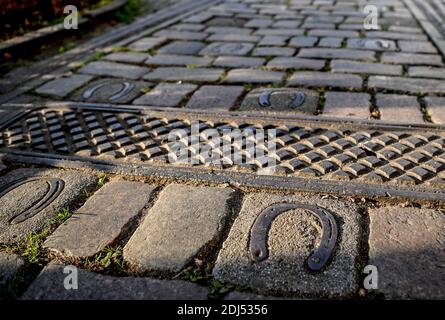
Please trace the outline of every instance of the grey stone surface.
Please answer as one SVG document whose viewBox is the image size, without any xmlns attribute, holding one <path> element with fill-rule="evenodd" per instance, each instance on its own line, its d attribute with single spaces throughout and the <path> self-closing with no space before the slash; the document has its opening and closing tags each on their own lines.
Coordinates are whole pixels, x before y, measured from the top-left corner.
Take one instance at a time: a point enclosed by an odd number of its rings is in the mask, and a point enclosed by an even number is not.
<svg viewBox="0 0 445 320">
<path fill-rule="evenodd" d="M 266 61 L 266 59 L 262 58 L 247 57 L 229 56 L 220 56 L 214 61 L 213 65 L 216 66 L 220 67 L 239 68 L 253 68 L 262 66 Z"/>
<path fill-rule="evenodd" d="M 21 271 L 25 264 L 25 260 L 21 257 L 15 254 L 3 252 L 0 252 L 0 287 L 6 284 L 10 280 L 17 274 Z"/>
<path fill-rule="evenodd" d="M 294 55 L 295 54 L 295 50 L 294 48 L 282 47 L 258 47 L 252 51 L 252 56 L 260 56 L 264 57 L 275 56 L 282 56 L 289 57 Z"/>
<path fill-rule="evenodd" d="M 441 55 L 427 54 L 401 53 L 400 52 L 387 52 L 383 53 L 380 62 L 394 64 L 419 65 L 443 66 L 444 66 Z"/>
<path fill-rule="evenodd" d="M 375 61 L 375 52 L 362 50 L 346 49 L 319 48 L 304 48 L 298 53 L 298 57 L 305 58 L 310 58 L 333 59 L 345 59 L 356 60 Z"/>
<path fill-rule="evenodd" d="M 398 45 L 402 52 L 426 53 L 437 53 L 437 49 L 429 42 L 425 41 L 398 41 Z"/>
<path fill-rule="evenodd" d="M 75 101 L 82 101 L 104 103 L 128 103 L 142 95 L 141 90 L 148 89 L 154 85 L 148 82 L 138 81 L 122 80 L 114 78 L 106 78 L 95 81 L 76 92 L 71 99 Z M 125 90 L 126 86 L 130 86 L 128 92 L 121 90 Z"/>
<path fill-rule="evenodd" d="M 257 300 L 282 300 L 282 298 L 280 298 L 269 296 L 258 295 L 254 293 L 246 292 L 240 292 L 234 291 L 227 294 L 224 298 L 224 300 L 232 300 L 232 301 L 236 300 L 240 301 Z"/>
<path fill-rule="evenodd" d="M 177 84 L 161 83 L 148 93 L 137 99 L 132 103 L 139 105 L 147 105 L 167 107 L 174 107 L 178 106 L 181 101 L 195 90 L 198 86 L 191 84 Z"/>
<path fill-rule="evenodd" d="M 30 286 L 26 292 L 21 296 L 20 300 L 207 300 L 208 289 L 204 288 L 192 283 L 178 280 L 161 280 L 149 278 L 135 277 L 115 277 L 97 274 L 83 269 L 78 269 L 78 290 L 66 290 L 64 287 L 64 280 L 68 274 L 63 272 L 66 266 L 55 264 L 49 264 L 42 271 L 37 278 Z"/>
<path fill-rule="evenodd" d="M 208 28 L 205 31 L 209 33 L 213 33 L 232 34 L 239 34 L 248 35 L 252 33 L 253 29 L 246 28 L 232 27 L 216 26 L 212 26 Z"/>
<path fill-rule="evenodd" d="M 387 299 L 442 299 L 445 295 L 445 273 L 444 269 L 445 261 L 445 215 L 440 210 L 399 207 L 392 206 L 375 209 L 370 209 L 369 263 L 377 267 L 379 277 L 378 290 L 382 292 Z"/>
<path fill-rule="evenodd" d="M 17 169 L 7 174 L 0 178 L 0 186 L 4 186 L 20 179 L 29 178 L 39 178 L 38 181 L 29 182 L 9 192 L 1 198 L 0 215 L 0 243 L 10 243 L 25 239 L 29 233 L 39 230 L 60 210 L 64 208 L 68 208 L 73 202 L 83 195 L 84 190 L 92 187 L 96 184 L 97 178 L 91 175 L 75 171 L 71 171 L 47 169 Z M 33 216 L 19 223 L 10 223 L 10 220 L 24 212 L 34 204 L 42 199 L 48 192 L 48 184 L 46 181 L 50 178 L 57 178 L 63 180 L 65 185 L 60 195 L 44 209 Z"/>
<path fill-rule="evenodd" d="M 350 88 L 361 89 L 363 81 L 361 77 L 357 75 L 343 74 L 326 73 L 320 72 L 295 72 L 292 76 L 288 82 L 288 86 L 298 86 L 321 87 L 333 87 Z"/>
<path fill-rule="evenodd" d="M 441 79 L 445 79 L 445 68 L 422 67 L 420 66 L 412 66 L 414 67 L 409 67 L 408 72 L 409 76 L 412 77 L 428 78 Z"/>
<path fill-rule="evenodd" d="M 95 194 L 46 240 L 43 246 L 61 255 L 73 257 L 91 257 L 115 241 L 124 232 L 128 229 L 128 224 L 139 215 L 149 201 L 155 186 L 138 182 L 131 182 L 120 180 L 114 180 L 106 184 L 98 191 Z"/>
<path fill-rule="evenodd" d="M 260 36 L 247 35 L 241 34 L 213 34 L 206 40 L 208 41 L 215 42 L 219 42 L 223 41 L 224 42 L 257 42 L 260 40 Z"/>
<path fill-rule="evenodd" d="M 353 61 L 345 60 L 333 60 L 331 63 L 331 68 L 333 72 L 357 73 L 370 74 L 393 75 L 402 75 L 403 71 L 403 67 L 400 65 L 392 65 L 376 63 L 369 63 Z"/>
<path fill-rule="evenodd" d="M 389 89 L 408 92 L 416 93 L 440 93 L 445 92 L 445 82 L 441 80 L 437 80 L 417 78 L 391 77 L 385 76 L 369 76 L 368 87 L 372 88 L 383 89 Z"/>
<path fill-rule="evenodd" d="M 418 102 L 416 97 L 390 94 L 377 94 L 375 100 L 376 98 L 376 105 L 380 111 L 380 119 L 387 121 L 395 121 L 409 123 L 423 123 L 423 116 L 421 112 L 420 105 Z"/>
<path fill-rule="evenodd" d="M 304 34 L 304 30 L 296 29 L 291 29 L 271 28 L 263 28 L 259 29 L 252 34 L 256 35 L 260 35 L 262 36 L 271 35 L 292 36 L 301 36 Z"/>
<path fill-rule="evenodd" d="M 173 40 L 201 40 L 205 39 L 208 35 L 207 33 L 203 32 L 182 31 L 170 30 L 161 30 L 154 35 L 157 37 L 161 37 Z"/>
<path fill-rule="evenodd" d="M 176 66 L 197 66 L 201 67 L 210 66 L 214 59 L 209 57 L 198 57 L 186 55 L 163 54 L 159 54 L 155 56 L 150 58 L 145 63 L 149 65 L 162 66 L 169 66 L 167 65 Z"/>
<path fill-rule="evenodd" d="M 282 82 L 285 76 L 285 72 L 269 71 L 262 70 L 244 69 L 236 69 L 229 71 L 227 76 L 224 80 L 224 82 L 229 83 L 278 83 Z"/>
<path fill-rule="evenodd" d="M 370 109 L 371 105 L 370 101 L 371 97 L 368 93 L 335 92 L 327 92 L 325 95 L 325 99 L 326 99 L 323 111 L 323 115 L 327 116 L 338 117 L 346 117 L 364 119 L 368 119 L 370 116 Z"/>
<path fill-rule="evenodd" d="M 347 47 L 349 48 L 356 49 L 360 49 L 380 51 L 395 51 L 397 48 L 395 41 L 380 39 L 367 39 L 353 38 L 347 40 Z"/>
<path fill-rule="evenodd" d="M 129 49 L 133 51 L 145 52 L 154 48 L 162 44 L 168 40 L 166 38 L 158 37 L 146 37 L 148 38 L 143 38 L 132 43 L 128 46 Z"/>
<path fill-rule="evenodd" d="M 356 275 L 355 260 L 357 256 L 357 244 L 360 234 L 358 209 L 353 203 L 302 194 L 286 195 L 263 193 L 252 193 L 245 196 L 242 208 L 218 256 L 213 274 L 216 279 L 250 287 L 262 295 L 277 292 L 287 294 L 298 293 L 304 295 L 347 296 L 354 293 L 356 289 Z M 315 216 L 304 210 L 291 210 L 280 215 L 273 221 L 268 240 L 269 258 L 259 263 L 253 263 L 250 257 L 249 246 L 250 230 L 257 216 L 265 209 L 274 203 L 299 203 L 318 206 L 329 210 L 336 218 L 340 234 L 331 262 L 323 271 L 315 273 L 308 273 L 305 264 L 307 259 L 320 241 L 321 233 L 319 222 Z"/>
<path fill-rule="evenodd" d="M 260 18 L 256 18 L 252 19 L 244 25 L 245 27 L 250 28 L 266 28 L 272 25 L 274 21 L 272 19 Z"/>
<path fill-rule="evenodd" d="M 224 69 L 208 68 L 192 68 L 170 67 L 160 67 L 147 74 L 143 79 L 158 81 L 182 81 L 205 82 L 217 82 L 224 73 Z"/>
<path fill-rule="evenodd" d="M 260 41 L 258 45 L 261 46 L 284 46 L 289 38 L 288 36 L 275 36 L 271 35 L 273 36 L 264 36 L 262 40 Z"/>
<path fill-rule="evenodd" d="M 88 64 L 80 69 L 80 72 L 83 73 L 101 76 L 107 76 L 123 78 L 131 79 L 135 80 L 141 78 L 145 74 L 149 72 L 148 68 L 137 66 L 119 63 L 110 62 L 106 61 L 96 61 Z"/>
<path fill-rule="evenodd" d="M 317 37 L 313 37 L 301 36 L 299 37 L 295 37 L 290 40 L 289 45 L 289 46 L 296 47 L 310 47 L 314 46 L 318 39 Z"/>
<path fill-rule="evenodd" d="M 272 25 L 273 28 L 282 28 L 295 29 L 299 27 L 300 24 L 301 26 L 301 20 L 279 20 Z"/>
<path fill-rule="evenodd" d="M 1 173 L 7 169 L 7 167 L 3 164 L 0 162 L 0 173 Z"/>
<path fill-rule="evenodd" d="M 206 47 L 206 46 L 203 42 L 191 41 L 174 41 L 164 46 L 158 50 L 158 53 L 168 54 L 183 55 L 193 55 L 199 53 L 202 49 Z"/>
<path fill-rule="evenodd" d="M 104 57 L 105 60 L 113 61 L 117 62 L 130 63 L 139 64 L 144 62 L 149 56 L 148 54 L 139 52 L 115 52 Z"/>
<path fill-rule="evenodd" d="M 354 37 L 358 37 L 359 35 L 360 34 L 356 31 L 342 30 L 328 30 L 318 29 L 314 29 L 309 31 L 308 35 L 310 36 L 329 37 L 347 37 L 349 38 Z"/>
<path fill-rule="evenodd" d="M 439 124 L 445 124 L 445 98 L 435 97 L 425 97 L 424 100 L 427 107 L 427 111 L 430 115 L 433 122 Z"/>
<path fill-rule="evenodd" d="M 366 37 L 369 38 L 374 38 L 396 40 L 409 40 L 416 41 L 421 40 L 419 41 L 427 40 L 427 39 L 426 35 L 401 33 L 400 32 L 378 31 L 370 31 L 366 32 Z"/>
<path fill-rule="evenodd" d="M 200 52 L 201 55 L 220 56 L 220 55 L 237 56 L 242 56 L 247 54 L 255 46 L 251 43 L 231 42 L 214 42 L 209 45 Z"/>
<path fill-rule="evenodd" d="M 259 103 L 259 99 L 262 93 L 271 89 L 263 88 L 252 90 L 245 98 L 240 108 L 241 111 L 253 111 L 251 110 L 266 112 L 280 112 L 311 115 L 314 115 L 318 105 L 319 95 L 317 92 L 303 89 L 295 89 L 279 88 L 273 89 L 273 92 L 270 96 L 270 107 L 262 107 Z M 303 104 L 297 108 L 292 108 L 292 104 L 295 99 L 295 94 L 302 91 L 305 95 L 305 99 Z"/>
<path fill-rule="evenodd" d="M 40 94 L 53 96 L 59 98 L 63 98 L 75 90 L 79 88 L 94 78 L 94 77 L 86 75 L 70 75 L 72 76 L 59 78 L 51 81 L 36 89 L 36 93 Z"/>
<path fill-rule="evenodd" d="M 161 193 L 158 199 L 129 241 L 124 248 L 124 258 L 129 262 L 144 269 L 175 272 L 179 271 L 204 247 L 218 241 L 224 227 L 226 216 L 229 212 L 229 201 L 234 191 L 229 188 L 197 187 L 182 185 L 169 185 Z"/>
<path fill-rule="evenodd" d="M 235 106 L 238 99 L 242 94 L 245 89 L 241 86 L 203 86 L 197 91 L 196 91 L 188 103 L 186 107 L 192 109 L 215 110 L 224 110 L 228 111 Z"/>
<path fill-rule="evenodd" d="M 342 46 L 343 38 L 327 37 L 323 37 L 325 38 L 321 38 L 318 44 L 318 46 L 323 47 L 339 48 Z"/>
<path fill-rule="evenodd" d="M 270 61 L 267 65 L 268 68 L 280 70 L 297 69 L 317 70 L 321 70 L 325 65 L 325 61 L 323 60 L 310 59 L 298 58 L 290 57 L 292 58 L 282 57 L 276 57 Z"/>
</svg>

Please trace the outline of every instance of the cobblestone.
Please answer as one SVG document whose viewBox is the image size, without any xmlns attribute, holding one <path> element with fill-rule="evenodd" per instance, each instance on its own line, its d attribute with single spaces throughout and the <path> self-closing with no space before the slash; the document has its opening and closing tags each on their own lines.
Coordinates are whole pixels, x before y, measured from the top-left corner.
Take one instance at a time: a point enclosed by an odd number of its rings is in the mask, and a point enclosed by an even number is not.
<svg viewBox="0 0 445 320">
<path fill-rule="evenodd" d="M 286 74 L 282 72 L 270 71 L 259 70 L 247 69 L 234 69 L 229 72 L 227 76 L 224 80 L 224 82 L 229 83 L 278 83 L 282 82 Z"/>
<path fill-rule="evenodd" d="M 135 277 L 114 277 L 95 273 L 82 269 L 78 269 L 78 290 L 67 290 L 64 286 L 64 279 L 68 276 L 64 272 L 65 266 L 53 263 L 51 263 L 43 269 L 37 278 L 20 298 L 22 300 L 206 300 L 209 293 L 208 289 L 204 288 L 192 283 L 178 280 L 161 280 L 149 278 Z"/>
<path fill-rule="evenodd" d="M 426 41 L 398 41 L 398 45 L 402 52 L 423 53 L 437 53 L 437 49 L 430 43 Z"/>
<path fill-rule="evenodd" d="M 440 66 L 444 66 L 440 55 L 422 54 L 405 53 L 391 52 L 383 53 L 381 60 L 381 62 L 386 63 L 398 64 L 415 65 L 423 65 Z"/>
<path fill-rule="evenodd" d="M 203 67 L 210 66 L 214 59 L 207 57 L 198 57 L 186 55 L 163 54 L 159 54 L 146 60 L 146 65 L 163 66 L 192 66 Z"/>
<path fill-rule="evenodd" d="M 85 84 L 93 79 L 93 76 L 83 75 L 71 75 L 73 76 L 55 79 L 51 81 L 36 89 L 36 93 L 40 94 L 53 96 L 59 98 L 63 98 L 67 96 L 72 92 L 77 89 L 81 87 Z"/>
<path fill-rule="evenodd" d="M 418 102 L 416 97 L 408 96 L 397 95 L 387 94 L 376 94 L 376 106 L 379 108 L 381 117 L 379 119 L 387 121 L 396 120 L 400 122 L 411 123 L 423 123 L 423 116 L 421 112 L 420 105 Z"/>
<path fill-rule="evenodd" d="M 367 39 L 353 38 L 347 40 L 347 46 L 348 48 L 357 49 L 362 49 L 380 51 L 395 51 L 396 49 L 396 45 L 394 41 L 385 40 L 379 39 Z"/>
<path fill-rule="evenodd" d="M 215 241 L 220 237 L 229 208 L 228 203 L 233 193 L 233 189 L 225 188 L 195 187 L 180 185 L 170 185 L 162 191 L 158 199 L 129 241 L 124 249 L 124 258 L 131 263 L 141 268 L 146 269 L 162 271 L 179 272 L 201 249 Z"/>
<path fill-rule="evenodd" d="M 143 67 L 111 62 L 103 61 L 95 61 L 97 62 L 92 62 L 80 69 L 81 74 L 82 73 L 100 76 L 107 76 L 123 78 L 131 79 L 135 80 L 141 78 L 145 74 L 149 72 L 149 69 Z"/>
<path fill-rule="evenodd" d="M 424 100 L 427 107 L 428 113 L 430 114 L 431 118 L 434 123 L 443 124 L 445 124 L 445 98 L 433 97 L 425 97 Z"/>
<path fill-rule="evenodd" d="M 295 49 L 291 48 L 275 47 L 260 47 L 255 49 L 254 50 L 252 54 L 253 56 L 257 56 L 268 57 L 273 56 L 293 56 L 295 52 Z"/>
<path fill-rule="evenodd" d="M 247 54 L 255 46 L 250 43 L 240 43 L 220 42 L 216 42 L 211 44 L 205 48 L 199 53 L 202 55 L 217 55 L 215 56 L 223 55 L 227 55 L 242 56 Z"/>
<path fill-rule="evenodd" d="M 194 41 L 174 41 L 164 46 L 158 50 L 158 53 L 168 54 L 183 55 L 191 55 L 198 54 L 202 49 L 206 47 L 205 43 Z"/>
<path fill-rule="evenodd" d="M 240 86 L 202 86 L 192 97 L 187 105 L 187 108 L 194 109 L 214 110 L 216 109 L 229 111 L 230 109 L 234 107 L 236 102 L 243 92 L 244 88 Z"/>
<path fill-rule="evenodd" d="M 14 254 L 4 252 L 0 252 L 0 288 L 3 286 L 21 271 L 25 265 L 25 260 L 21 256 Z"/>
<path fill-rule="evenodd" d="M 191 68 L 169 67 L 160 67 L 151 72 L 144 76 L 144 79 L 148 80 L 161 81 L 182 81 L 205 82 L 217 82 L 224 73 L 224 69 L 198 68 Z"/>
<path fill-rule="evenodd" d="M 108 55 L 103 59 L 110 61 L 128 63 L 139 64 L 145 61 L 149 56 L 149 55 L 145 53 L 135 52 L 117 52 Z"/>
<path fill-rule="evenodd" d="M 416 94 L 419 93 L 440 93 L 445 91 L 445 83 L 440 80 L 432 80 L 428 79 L 395 77 L 379 76 L 371 76 L 369 79 L 368 85 L 370 88 L 385 89 L 389 89 L 393 90 L 411 92 Z"/>
<path fill-rule="evenodd" d="M 343 38 L 323 37 L 325 38 L 321 38 L 318 44 L 318 46 L 323 47 L 339 48 L 342 46 Z"/>
<path fill-rule="evenodd" d="M 370 116 L 370 109 L 371 105 L 370 100 L 371 98 L 369 94 L 363 93 L 334 92 L 328 92 L 324 95 L 326 100 L 323 111 L 323 115 L 327 116 L 338 117 L 346 117 L 364 119 L 368 119 Z"/>
<path fill-rule="evenodd" d="M 409 76 L 414 77 L 428 78 L 441 79 L 445 79 L 445 68 L 422 67 L 417 67 L 413 66 L 415 67 L 410 67 L 408 70 Z"/>
<path fill-rule="evenodd" d="M 134 101 L 133 104 L 142 105 L 149 105 L 165 107 L 174 107 L 178 106 L 183 99 L 197 89 L 198 85 L 188 84 L 179 84 L 161 83 L 152 90 Z"/>
<path fill-rule="evenodd" d="M 125 232 L 130 222 L 135 219 L 149 201 L 151 195 L 155 188 L 154 186 L 147 184 L 135 182 L 118 181 L 116 180 L 108 183 L 98 191 L 94 195 L 45 241 L 44 247 L 65 256 L 74 257 L 91 257 L 98 253 L 107 246 L 113 244 L 123 232 Z"/>
<path fill-rule="evenodd" d="M 357 75 L 341 74 L 328 73 L 316 72 L 296 72 L 288 81 L 288 86 L 298 86 L 321 87 L 328 87 L 351 88 L 359 89 L 362 87 L 363 81 L 361 77 Z"/>
<path fill-rule="evenodd" d="M 375 265 L 378 269 L 379 280 L 377 289 L 382 292 L 387 299 L 442 299 L 445 294 L 444 287 L 444 272 L 442 267 L 445 263 L 445 254 L 444 250 L 445 236 L 444 230 L 445 218 L 443 212 L 429 209 L 405 208 L 393 206 L 370 210 L 370 223 L 369 252 L 370 264 Z"/>
<path fill-rule="evenodd" d="M 294 58 L 280 57 L 276 57 L 270 61 L 267 65 L 268 68 L 280 70 L 296 69 L 319 70 L 323 69 L 325 65 L 325 61 L 321 60 L 314 59 Z"/>
<path fill-rule="evenodd" d="M 213 65 L 216 66 L 220 67 L 239 68 L 253 68 L 263 66 L 266 61 L 266 59 L 262 58 L 244 57 L 230 56 L 220 56 L 214 61 Z"/>
<path fill-rule="evenodd" d="M 331 63 L 331 67 L 333 72 L 355 73 L 366 74 L 396 75 L 402 75 L 403 71 L 403 67 L 398 65 L 391 65 L 375 63 L 369 63 L 353 61 L 343 60 L 333 60 Z"/>
<path fill-rule="evenodd" d="M 303 36 L 299 37 L 295 37 L 290 40 L 289 45 L 290 46 L 299 48 L 302 47 L 310 47 L 314 46 L 318 39 L 317 37 L 308 37 Z"/>
<path fill-rule="evenodd" d="M 298 53 L 298 57 L 307 58 L 311 58 L 334 59 L 347 59 L 356 60 L 375 61 L 375 52 L 362 50 L 342 49 L 334 49 L 312 48 L 304 48 Z"/>
<path fill-rule="evenodd" d="M 150 37 L 146 38 L 143 38 L 132 43 L 127 47 L 131 50 L 136 51 L 145 52 L 154 48 L 162 44 L 167 41 L 167 39 L 162 37 L 157 38 L 155 37 Z"/>
</svg>

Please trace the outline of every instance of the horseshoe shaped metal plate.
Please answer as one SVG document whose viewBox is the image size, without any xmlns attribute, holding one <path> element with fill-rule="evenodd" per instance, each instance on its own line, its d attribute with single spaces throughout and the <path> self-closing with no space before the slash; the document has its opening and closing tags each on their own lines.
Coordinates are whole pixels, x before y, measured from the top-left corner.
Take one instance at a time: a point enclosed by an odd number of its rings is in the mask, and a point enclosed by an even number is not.
<svg viewBox="0 0 445 320">
<path fill-rule="evenodd" d="M 271 105 L 270 98 L 272 94 L 276 92 L 275 90 L 264 90 L 266 91 L 262 92 L 258 99 L 258 102 L 261 107 L 270 107 Z M 305 94 L 302 92 L 295 92 L 294 99 L 291 106 L 293 109 L 297 108 L 303 104 L 305 100 Z"/>
<path fill-rule="evenodd" d="M 269 257 L 268 243 L 268 233 L 274 219 L 281 214 L 293 209 L 303 209 L 309 211 L 318 218 L 322 225 L 322 238 L 318 247 L 312 255 L 308 258 L 307 263 L 310 270 L 317 271 L 321 270 L 327 263 L 335 246 L 338 234 L 337 225 L 335 220 L 331 213 L 324 209 L 315 206 L 300 204 L 283 203 L 279 204 L 275 204 L 262 211 L 255 221 L 252 227 L 250 237 L 250 254 L 252 259 L 256 262 L 261 262 L 265 260 Z"/>
<path fill-rule="evenodd" d="M 35 182 L 44 180 L 48 185 L 48 190 L 44 196 L 38 201 L 28 209 L 16 215 L 10 219 L 9 223 L 14 224 L 18 224 L 32 217 L 37 214 L 43 210 L 53 202 L 60 194 L 63 190 L 65 185 L 64 181 L 60 179 L 54 178 L 34 177 L 36 178 L 24 178 L 11 182 L 0 188 L 0 199 L 7 194 L 16 188 L 32 182 Z"/>
<path fill-rule="evenodd" d="M 134 88 L 134 84 L 133 84 L 129 82 L 122 82 L 121 84 L 120 82 L 121 88 L 112 95 L 109 99 L 110 101 L 114 101 L 119 99 L 127 94 Z M 96 91 L 110 84 L 110 82 L 105 82 L 96 85 L 86 90 L 83 94 L 83 99 L 87 99 L 91 98 Z"/>
</svg>

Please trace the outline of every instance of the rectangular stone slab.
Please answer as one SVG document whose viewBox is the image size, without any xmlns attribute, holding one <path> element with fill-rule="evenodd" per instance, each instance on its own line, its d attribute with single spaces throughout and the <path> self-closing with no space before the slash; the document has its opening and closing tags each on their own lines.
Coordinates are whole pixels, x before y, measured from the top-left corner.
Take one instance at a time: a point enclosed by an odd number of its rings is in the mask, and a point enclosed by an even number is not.
<svg viewBox="0 0 445 320">
<path fill-rule="evenodd" d="M 386 299 L 443 299 L 445 295 L 445 274 L 444 270 L 445 262 L 445 213 L 439 210 L 391 206 L 370 210 L 369 263 L 377 267 L 378 275 L 378 291 L 384 294 Z"/>
<path fill-rule="evenodd" d="M 358 207 L 354 204 L 330 198 L 300 194 L 286 195 L 262 193 L 252 193 L 245 196 L 242 207 L 218 256 L 213 273 L 214 277 L 219 280 L 243 286 L 247 286 L 262 294 L 279 293 L 290 295 L 297 293 L 304 296 L 325 296 L 346 297 L 355 293 L 357 287 L 355 261 L 358 254 L 357 250 L 358 240 L 361 235 Z M 320 207 L 329 211 L 337 222 L 339 236 L 330 261 L 320 272 L 309 272 L 306 261 L 319 244 L 321 237 L 321 225 L 316 216 L 305 210 L 300 209 L 290 210 L 279 215 L 274 219 L 268 233 L 268 243 L 269 257 L 265 260 L 258 262 L 252 260 L 250 250 L 251 228 L 261 212 L 272 205 L 279 203 L 295 203 Z"/>
<path fill-rule="evenodd" d="M 99 252 L 119 237 L 126 229 L 128 223 L 138 215 L 144 208 L 148 204 L 150 197 L 156 186 L 137 182 L 131 182 L 116 180 L 108 183 L 98 191 L 78 210 L 45 241 L 44 247 L 67 256 L 82 257 L 90 257 Z"/>
<path fill-rule="evenodd" d="M 26 292 L 21 296 L 20 300 L 206 300 L 209 290 L 192 283 L 176 280 L 161 280 L 149 278 L 129 277 L 115 277 L 97 274 L 83 269 L 77 269 L 78 283 L 78 290 L 66 290 L 64 286 L 64 279 L 72 273 L 71 269 L 67 269 L 68 273 L 64 273 L 65 266 L 57 264 L 50 264 L 44 268 L 37 278 L 30 286 Z"/>
<path fill-rule="evenodd" d="M 124 259 L 142 269 L 172 272 L 178 272 L 205 246 L 219 239 L 224 226 L 225 219 L 229 211 L 229 201 L 234 191 L 230 188 L 196 187 L 184 185 L 169 185 L 161 193 L 158 199 L 127 244 L 124 249 Z"/>
<path fill-rule="evenodd" d="M 48 169 L 19 169 L 11 172 L 0 178 L 0 190 L 7 191 L 3 189 L 8 185 L 12 187 L 16 184 L 14 189 L 9 191 L 0 198 L 0 243 L 11 243 L 26 239 L 29 233 L 41 230 L 55 215 L 60 210 L 68 207 L 76 200 L 83 196 L 84 191 L 92 188 L 98 182 L 96 176 L 75 171 L 58 170 Z M 36 212 L 31 212 L 27 219 L 18 223 L 13 222 L 19 220 L 11 220 L 25 215 L 30 208 L 51 193 L 50 179 L 56 179 L 60 184 L 61 192 L 51 201 L 46 202 L 47 206 Z M 18 185 L 21 181 L 28 181 L 24 184 Z"/>
</svg>

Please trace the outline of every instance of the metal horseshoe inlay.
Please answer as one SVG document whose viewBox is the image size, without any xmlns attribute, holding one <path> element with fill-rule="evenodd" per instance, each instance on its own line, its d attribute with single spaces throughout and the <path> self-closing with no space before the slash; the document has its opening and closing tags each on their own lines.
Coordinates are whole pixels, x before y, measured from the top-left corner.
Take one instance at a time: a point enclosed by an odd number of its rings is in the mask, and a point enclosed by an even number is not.
<svg viewBox="0 0 445 320">
<path fill-rule="evenodd" d="M 4 196 L 13 190 L 19 187 L 28 183 L 45 180 L 48 185 L 48 190 L 44 196 L 32 206 L 28 209 L 16 215 L 10 219 L 9 223 L 14 224 L 18 224 L 32 217 L 40 212 L 52 203 L 60 194 L 63 191 L 65 184 L 63 180 L 54 178 L 35 177 L 37 178 L 25 178 L 14 181 L 0 188 L 0 198 Z"/>
<path fill-rule="evenodd" d="M 129 82 L 122 82 L 121 84 L 121 88 L 110 97 L 109 100 L 112 101 L 117 100 L 129 93 L 134 87 L 134 84 L 133 84 Z M 83 97 L 84 99 L 88 99 L 91 98 L 96 91 L 110 84 L 110 82 L 105 82 L 96 85 L 88 89 L 84 92 Z"/>
<path fill-rule="evenodd" d="M 315 206 L 300 204 L 292 204 L 282 203 L 280 204 L 275 204 L 262 211 L 253 224 L 250 235 L 250 250 L 251 258 L 257 262 L 261 262 L 265 260 L 269 257 L 268 244 L 268 233 L 274 219 L 281 214 L 293 209 L 301 209 L 308 210 L 318 218 L 322 225 L 322 238 L 318 247 L 312 255 L 308 258 L 307 263 L 310 270 L 318 271 L 324 267 L 329 259 L 335 246 L 338 234 L 337 225 L 335 220 L 331 213 L 324 209 Z"/>
<path fill-rule="evenodd" d="M 271 106 L 270 99 L 271 95 L 276 91 L 272 90 L 264 90 L 266 91 L 262 92 L 258 99 L 259 99 L 258 102 L 260 106 L 265 107 L 269 107 Z M 302 92 L 296 92 L 295 95 L 294 99 L 292 103 L 291 108 L 297 108 L 303 104 L 305 100 L 305 94 Z"/>
</svg>

